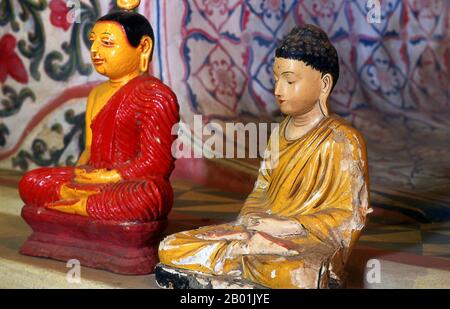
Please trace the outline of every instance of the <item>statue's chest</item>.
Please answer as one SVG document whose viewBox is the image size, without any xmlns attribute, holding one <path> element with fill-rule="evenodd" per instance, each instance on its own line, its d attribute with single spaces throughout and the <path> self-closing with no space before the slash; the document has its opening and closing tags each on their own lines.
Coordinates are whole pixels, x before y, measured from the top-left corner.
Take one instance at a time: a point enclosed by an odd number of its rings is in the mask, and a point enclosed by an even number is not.
<svg viewBox="0 0 450 309">
<path fill-rule="evenodd" d="M 91 117 L 93 120 L 96 116 L 106 105 L 114 94 L 116 93 L 117 89 L 113 88 L 107 88 L 105 87 L 98 91 L 95 97 L 95 101 L 93 105 Z"/>
</svg>

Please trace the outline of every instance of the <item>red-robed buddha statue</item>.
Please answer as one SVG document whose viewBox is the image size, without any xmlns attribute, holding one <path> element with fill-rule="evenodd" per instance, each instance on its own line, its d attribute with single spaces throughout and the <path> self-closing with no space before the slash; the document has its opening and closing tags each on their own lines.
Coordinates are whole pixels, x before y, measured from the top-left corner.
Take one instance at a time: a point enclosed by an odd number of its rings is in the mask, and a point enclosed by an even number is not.
<svg viewBox="0 0 450 309">
<path fill-rule="evenodd" d="M 171 153 L 171 146 L 176 137 L 171 134 L 172 127 L 179 121 L 179 108 L 175 94 L 158 79 L 146 74 L 152 56 L 154 37 L 152 28 L 146 18 L 139 14 L 129 11 L 119 11 L 102 17 L 97 21 L 90 34 L 92 63 L 97 71 L 110 79 L 91 90 L 88 99 L 86 113 L 86 148 L 81 155 L 76 167 L 61 167 L 39 168 L 24 175 L 19 185 L 20 195 L 26 205 L 22 214 L 36 233 L 43 232 L 40 220 L 52 222 L 57 232 L 68 221 L 79 221 L 88 226 L 87 230 L 98 232 L 94 240 L 108 241 L 104 234 L 117 232 L 112 226 L 135 228 L 132 233 L 139 239 L 143 230 L 149 240 L 151 233 L 160 231 L 173 203 L 173 192 L 168 178 L 174 167 L 174 159 Z M 35 253 L 41 239 L 32 236 L 22 249 L 22 253 L 65 259 L 48 251 L 43 254 Z M 134 273 L 130 271 L 103 265 L 99 267 L 119 272 Z M 43 211 L 54 219 L 36 217 Z M 91 241 L 88 231 L 86 237 L 80 236 L 82 242 Z M 91 263 L 87 261 L 86 265 L 98 267 L 98 263 Z M 43 240 L 48 244 L 59 239 Z M 100 232 L 99 225 L 107 228 Z M 120 242 L 119 246 L 129 244 Z M 85 242 L 85 247 L 92 245 Z"/>
</svg>

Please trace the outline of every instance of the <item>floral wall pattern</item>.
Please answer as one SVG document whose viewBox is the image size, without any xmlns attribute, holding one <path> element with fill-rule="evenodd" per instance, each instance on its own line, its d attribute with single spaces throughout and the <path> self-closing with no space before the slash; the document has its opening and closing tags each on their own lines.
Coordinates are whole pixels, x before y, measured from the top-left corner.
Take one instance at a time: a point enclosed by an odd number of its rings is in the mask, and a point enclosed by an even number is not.
<svg viewBox="0 0 450 309">
<path fill-rule="evenodd" d="M 332 108 L 362 131 L 368 141 L 371 179 L 373 184 L 407 191 L 409 195 L 433 194 L 442 203 L 449 205 L 450 175 L 450 156 L 449 17 L 450 2 L 446 0 L 381 0 L 380 23 L 368 23 L 367 16 L 371 9 L 364 0 L 143 0 L 139 11 L 151 20 L 155 31 L 156 47 L 151 72 L 175 89 L 179 98 L 183 120 L 188 123 L 194 114 L 202 114 L 205 121 L 269 121 L 280 114 L 272 94 L 273 83 L 272 68 L 274 50 L 279 40 L 296 24 L 305 22 L 317 25 L 326 31 L 338 50 L 341 64 L 341 75 L 332 97 Z M 66 17 L 72 13 L 64 0 L 1 0 L 0 5 L 0 78 L 1 88 L 0 123 L 0 168 L 22 170 L 41 165 L 69 164 L 75 161 L 83 140 L 83 110 L 87 93 L 102 77 L 93 71 L 89 58 L 87 34 L 97 18 L 114 7 L 113 1 L 84 0 L 80 2 L 80 23 L 70 23 Z"/>
<path fill-rule="evenodd" d="M 77 159 L 80 147 L 83 147 L 84 111 L 85 98 L 88 91 L 100 77 L 94 73 L 89 58 L 87 36 L 91 27 L 100 16 L 102 11 L 105 12 L 113 7 L 111 3 L 100 2 L 96 0 L 80 2 L 80 23 L 70 23 L 71 8 L 64 0 L 2 0 L 0 4 L 0 72 L 1 93 L 0 118 L 0 168 L 23 170 L 38 166 L 73 164 Z"/>
</svg>

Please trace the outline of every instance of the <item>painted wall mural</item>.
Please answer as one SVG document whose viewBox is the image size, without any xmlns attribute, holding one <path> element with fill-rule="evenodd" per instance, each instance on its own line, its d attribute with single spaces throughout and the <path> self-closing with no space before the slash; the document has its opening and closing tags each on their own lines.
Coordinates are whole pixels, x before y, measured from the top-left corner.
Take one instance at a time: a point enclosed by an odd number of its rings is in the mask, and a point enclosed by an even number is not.
<svg viewBox="0 0 450 309">
<path fill-rule="evenodd" d="M 179 98 L 183 120 L 189 124 L 194 114 L 202 114 L 205 121 L 269 121 L 279 115 L 272 93 L 274 83 L 271 72 L 274 50 L 278 42 L 295 24 L 304 22 L 315 24 L 325 29 L 340 54 L 341 76 L 332 96 L 332 106 L 335 111 L 350 121 L 364 133 L 368 142 L 372 184 L 407 191 L 409 195 L 433 194 L 440 202 L 449 204 L 450 171 L 449 34 L 449 0 L 381 0 L 380 23 L 368 23 L 367 17 L 373 8 L 368 8 L 366 0 L 158 0 L 143 0 L 140 9 L 151 22 L 155 30 L 156 44 L 152 72 L 175 90 Z M 41 165 L 69 164 L 75 162 L 82 144 L 84 103 L 90 88 L 103 78 L 92 70 L 89 60 L 87 34 L 94 21 L 114 6 L 112 1 L 82 0 L 79 7 L 80 23 L 69 23 L 67 17 L 73 13 L 63 0 L 2 0 L 0 6 L 0 79 L 1 87 L 0 124 L 0 168 L 22 170 Z"/>
<path fill-rule="evenodd" d="M 59 0 L 44 1 L 36 0 L 5 0 L 0 3 L 0 79 L 1 87 L 0 124 L 0 168 L 9 169 L 26 170 L 38 166 L 73 164 L 77 159 L 79 150 L 83 145 L 84 115 L 85 98 L 89 90 L 99 78 L 94 72 L 89 59 L 88 46 L 88 32 L 102 11 L 110 10 L 110 5 L 93 0 L 80 3 L 80 23 L 69 23 L 68 15 L 72 13 L 65 1 Z"/>
</svg>

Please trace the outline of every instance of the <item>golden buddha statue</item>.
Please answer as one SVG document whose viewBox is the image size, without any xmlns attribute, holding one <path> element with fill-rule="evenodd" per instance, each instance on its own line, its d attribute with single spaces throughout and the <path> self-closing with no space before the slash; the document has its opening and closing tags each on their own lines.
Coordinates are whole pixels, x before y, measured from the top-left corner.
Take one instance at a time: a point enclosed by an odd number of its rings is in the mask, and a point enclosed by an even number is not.
<svg viewBox="0 0 450 309">
<path fill-rule="evenodd" d="M 108 77 L 108 81 L 102 83 L 93 89 L 88 96 L 86 112 L 86 147 L 79 159 L 76 167 L 59 167 L 41 168 L 28 172 L 19 183 L 19 193 L 26 205 L 22 215 L 32 227 L 54 217 L 54 211 L 69 215 L 55 219 L 62 222 L 55 230 L 65 230 L 64 221 L 102 224 L 108 226 L 128 224 L 128 231 L 132 227 L 136 229 L 136 235 L 149 243 L 146 238 L 139 234 L 141 230 L 159 232 L 161 228 L 152 227 L 150 223 L 155 222 L 159 224 L 165 220 L 173 205 L 173 193 L 169 178 L 174 166 L 174 158 L 171 151 L 172 144 L 176 137 L 171 134 L 172 128 L 179 120 L 179 108 L 175 94 L 158 79 L 147 74 L 153 51 L 154 41 L 153 29 L 145 16 L 130 11 L 138 5 L 139 1 L 123 0 L 117 2 L 124 10 L 105 15 L 96 22 L 90 34 L 92 62 L 97 72 Z M 25 254 L 40 255 L 38 245 L 32 246 L 28 243 L 21 249 Z M 80 220 L 79 216 L 88 218 L 92 221 Z M 50 249 L 48 255 L 55 257 L 54 252 Z M 56 235 L 48 243 L 58 240 Z M 145 267 L 147 271 L 152 267 Z M 143 224 L 140 228 L 138 222 Z"/>
<path fill-rule="evenodd" d="M 338 79 L 339 73 L 339 62 L 336 50 L 322 30 L 312 25 L 305 25 L 294 28 L 277 49 L 273 68 L 275 81 L 274 93 L 282 111 L 286 116 L 277 130 L 272 133 L 267 150 L 277 160 L 264 160 L 253 190 L 246 200 L 236 221 L 170 235 L 161 242 L 159 248 L 160 263 L 155 270 L 157 283 L 163 287 L 208 287 L 241 286 L 277 288 L 322 288 L 343 286 L 345 278 L 345 265 L 365 223 L 369 205 L 368 194 L 368 169 L 365 142 L 360 133 L 338 116 L 331 113 L 328 104 L 330 94 Z M 270 149 L 277 144 L 279 149 Z"/>
</svg>

